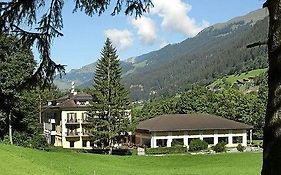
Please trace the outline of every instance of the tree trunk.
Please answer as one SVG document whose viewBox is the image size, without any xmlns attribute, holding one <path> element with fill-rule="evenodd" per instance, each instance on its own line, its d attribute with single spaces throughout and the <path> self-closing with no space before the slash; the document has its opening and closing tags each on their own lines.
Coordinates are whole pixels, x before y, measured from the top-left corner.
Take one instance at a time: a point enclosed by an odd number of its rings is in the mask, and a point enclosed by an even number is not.
<svg viewBox="0 0 281 175">
<path fill-rule="evenodd" d="M 39 124 L 42 124 L 42 103 L 41 90 L 39 90 L 39 107 L 38 105 L 39 111 Z"/>
<path fill-rule="evenodd" d="M 9 130 L 9 136 L 10 144 L 13 144 L 12 131 L 12 121 L 11 117 L 12 113 L 11 115 L 11 110 L 9 110 L 8 118 Z"/>
<path fill-rule="evenodd" d="M 268 80 L 268 89 L 269 87 L 268 96 L 268 100 L 266 114 L 264 132 L 264 139 L 263 144 L 264 148 L 263 155 L 263 165 L 261 175 L 280 175 L 281 169 L 281 113 L 281 0 L 269 0 L 265 3 L 269 11 L 269 23 L 268 46 L 268 57 L 269 61 Z"/>
</svg>

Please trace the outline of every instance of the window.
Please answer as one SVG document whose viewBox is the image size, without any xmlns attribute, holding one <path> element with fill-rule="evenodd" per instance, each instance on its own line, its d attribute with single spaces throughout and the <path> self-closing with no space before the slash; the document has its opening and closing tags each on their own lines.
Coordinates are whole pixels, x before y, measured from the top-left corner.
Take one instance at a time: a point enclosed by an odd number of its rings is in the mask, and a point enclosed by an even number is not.
<svg viewBox="0 0 281 175">
<path fill-rule="evenodd" d="M 235 144 L 242 143 L 243 137 L 241 136 L 234 136 L 233 139 L 233 143 Z"/>
<path fill-rule="evenodd" d="M 87 142 L 88 141 L 84 140 L 82 142 L 82 147 L 87 147 Z"/>
<path fill-rule="evenodd" d="M 218 142 L 223 142 L 227 144 L 228 144 L 228 137 L 219 137 L 218 140 Z"/>
<path fill-rule="evenodd" d="M 82 114 L 82 121 L 85 122 L 87 121 L 88 114 L 89 113 L 85 112 L 83 113 Z"/>
<path fill-rule="evenodd" d="M 73 148 L 74 146 L 74 141 L 70 141 L 70 148 Z"/>
<path fill-rule="evenodd" d="M 56 128 L 55 123 L 52 123 L 52 131 L 56 131 Z"/>
<path fill-rule="evenodd" d="M 167 139 L 157 139 L 156 142 L 156 146 L 162 147 L 166 147 L 167 145 Z"/>
<path fill-rule="evenodd" d="M 192 142 L 190 141 L 196 140 L 200 140 L 200 138 L 189 138 L 188 141 L 188 145 Z"/>
<path fill-rule="evenodd" d="M 212 137 L 207 137 L 202 139 L 207 142 L 209 144 L 214 144 L 214 138 Z"/>
<path fill-rule="evenodd" d="M 54 144 L 55 142 L 55 136 L 52 135 L 51 138 L 51 144 Z"/>
<path fill-rule="evenodd" d="M 183 138 L 181 139 L 173 139 L 171 145 L 174 146 L 184 146 L 184 139 Z"/>
<path fill-rule="evenodd" d="M 77 122 L 77 114 L 75 113 L 67 113 L 67 122 Z"/>
</svg>

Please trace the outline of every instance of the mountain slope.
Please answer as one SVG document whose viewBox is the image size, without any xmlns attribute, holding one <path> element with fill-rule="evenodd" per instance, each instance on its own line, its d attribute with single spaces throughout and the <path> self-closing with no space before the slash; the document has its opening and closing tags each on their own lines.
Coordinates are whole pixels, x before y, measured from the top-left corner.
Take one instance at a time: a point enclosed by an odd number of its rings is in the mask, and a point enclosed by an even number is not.
<svg viewBox="0 0 281 175">
<path fill-rule="evenodd" d="M 268 20 L 267 14 L 265 10 L 258 10 L 241 17 L 237 17 L 225 23 L 216 24 L 203 30 L 197 36 L 185 40 L 180 43 L 168 45 L 159 50 L 148 53 L 135 58 L 131 58 L 121 63 L 123 70 L 123 78 L 126 86 L 130 89 L 132 100 L 144 100 L 160 96 L 172 95 L 183 90 L 193 83 L 210 83 L 214 78 L 218 78 L 224 75 L 247 71 L 259 68 L 263 68 L 267 66 L 266 55 L 267 50 L 263 47 L 259 48 L 247 49 L 245 45 L 258 41 L 263 41 L 267 38 Z M 80 69 L 70 72 L 66 77 L 69 75 L 68 81 L 75 78 L 79 81 L 78 85 L 85 87 L 87 85 L 91 84 L 93 72 L 88 72 Z M 65 80 L 64 78 L 61 82 Z"/>
</svg>

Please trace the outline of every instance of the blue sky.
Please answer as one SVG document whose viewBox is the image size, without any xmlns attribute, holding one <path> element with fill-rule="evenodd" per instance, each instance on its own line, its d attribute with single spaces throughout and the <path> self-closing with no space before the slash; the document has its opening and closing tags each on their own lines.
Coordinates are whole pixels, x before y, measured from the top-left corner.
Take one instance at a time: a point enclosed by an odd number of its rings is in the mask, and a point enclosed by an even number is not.
<svg viewBox="0 0 281 175">
<path fill-rule="evenodd" d="M 64 17 L 64 27 L 62 31 L 65 36 L 55 39 L 52 48 L 52 56 L 57 63 L 63 64 L 67 65 L 66 70 L 81 68 L 83 66 L 95 62 L 100 56 L 100 52 L 106 38 L 109 37 L 117 48 L 120 59 L 124 60 L 130 57 L 138 56 L 160 48 L 169 43 L 176 43 L 195 35 L 205 27 L 212 25 L 216 23 L 224 22 L 234 17 L 243 15 L 251 11 L 261 8 L 264 0 L 168 0 L 153 0 L 155 7 L 151 9 L 150 13 L 145 15 L 136 21 L 134 17 L 126 16 L 122 13 L 116 16 L 110 16 L 111 11 L 110 9 L 100 16 L 89 17 L 81 12 L 72 13 L 74 4 L 66 0 L 63 13 Z"/>
</svg>

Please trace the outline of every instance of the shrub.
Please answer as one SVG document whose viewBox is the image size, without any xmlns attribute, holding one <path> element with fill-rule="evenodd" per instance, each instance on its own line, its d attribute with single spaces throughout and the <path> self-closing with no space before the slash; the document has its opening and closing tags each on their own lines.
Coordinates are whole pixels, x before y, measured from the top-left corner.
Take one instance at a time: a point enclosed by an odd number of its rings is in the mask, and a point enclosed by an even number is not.
<svg viewBox="0 0 281 175">
<path fill-rule="evenodd" d="M 239 152 L 243 152 L 245 149 L 245 147 L 240 144 L 238 144 L 237 147 L 236 147 Z"/>
<path fill-rule="evenodd" d="M 34 133 L 34 135 L 28 135 L 28 134 L 24 132 L 20 132 L 16 131 L 13 134 L 13 144 L 18 146 L 27 147 L 43 150 L 49 150 L 49 146 L 46 140 L 45 136 L 42 136 L 44 135 L 38 133 Z M 1 143 L 8 144 L 10 144 L 9 137 L 10 136 L 6 135 Z"/>
<path fill-rule="evenodd" d="M 216 152 L 225 152 L 226 150 L 226 143 L 224 142 L 220 142 L 218 143 L 214 146 L 211 148 Z"/>
<path fill-rule="evenodd" d="M 185 153 L 187 152 L 187 148 L 185 147 L 160 147 L 156 148 L 146 148 L 145 152 L 147 153 L 145 154 L 174 154 Z"/>
<path fill-rule="evenodd" d="M 175 139 L 174 138 L 171 144 L 172 147 L 183 147 L 184 146 L 183 139 L 182 141 Z"/>
<path fill-rule="evenodd" d="M 42 135 L 37 133 L 38 134 L 35 134 L 32 138 L 31 143 L 31 147 L 37 149 L 44 150 L 48 150 L 50 149 L 49 144 L 48 144 L 46 139 L 45 136 Z"/>
<path fill-rule="evenodd" d="M 193 151 L 191 152 L 205 150 L 208 148 L 208 143 L 206 141 L 198 139 L 194 140 L 192 140 L 189 145 L 189 151 Z"/>
<path fill-rule="evenodd" d="M 32 143 L 31 145 L 31 140 L 32 140 L 30 136 L 29 136 L 24 132 L 19 132 L 15 131 L 13 134 L 13 143 L 18 146 L 29 147 L 31 147 Z"/>
<path fill-rule="evenodd" d="M 132 155 L 132 151 L 129 149 L 113 149 L 112 151 L 112 155 Z"/>
</svg>

